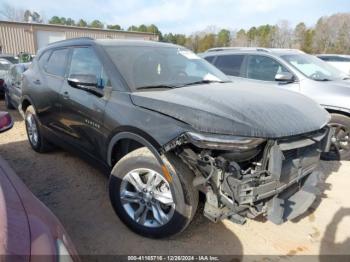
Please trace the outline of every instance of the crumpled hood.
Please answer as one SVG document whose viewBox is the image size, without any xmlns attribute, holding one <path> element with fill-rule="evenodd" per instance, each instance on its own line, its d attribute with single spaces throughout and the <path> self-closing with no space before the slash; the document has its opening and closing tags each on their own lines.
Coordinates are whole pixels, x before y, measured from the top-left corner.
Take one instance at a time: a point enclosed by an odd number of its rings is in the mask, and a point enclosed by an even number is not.
<svg viewBox="0 0 350 262">
<path fill-rule="evenodd" d="M 131 99 L 135 105 L 165 114 L 188 124 L 198 131 L 211 133 L 253 137 L 274 138 L 300 134 L 318 130 L 327 124 L 330 118 L 328 113 L 324 109 L 311 99 L 297 93 L 256 84 L 244 83 L 229 83 L 221 84 L 217 84 L 197 85 L 162 91 L 135 92 L 131 94 Z"/>
</svg>

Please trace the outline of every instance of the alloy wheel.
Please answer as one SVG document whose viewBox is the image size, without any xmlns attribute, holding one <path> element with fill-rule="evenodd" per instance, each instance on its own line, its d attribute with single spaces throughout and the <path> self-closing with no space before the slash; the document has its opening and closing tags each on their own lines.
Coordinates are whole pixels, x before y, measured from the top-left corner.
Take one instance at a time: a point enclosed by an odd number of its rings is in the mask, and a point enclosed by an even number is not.
<svg viewBox="0 0 350 262">
<path fill-rule="evenodd" d="M 161 227 L 168 223 L 171 219 L 175 210 L 175 205 L 169 184 L 158 172 L 150 169 L 143 168 L 141 169 L 136 169 L 129 172 L 123 179 L 121 183 L 120 194 L 121 202 L 126 212 L 132 220 L 145 227 Z"/>
<path fill-rule="evenodd" d="M 28 114 L 26 117 L 26 126 L 28 134 L 28 136 L 30 141 L 33 146 L 37 146 L 39 139 L 38 128 L 33 114 Z"/>
</svg>

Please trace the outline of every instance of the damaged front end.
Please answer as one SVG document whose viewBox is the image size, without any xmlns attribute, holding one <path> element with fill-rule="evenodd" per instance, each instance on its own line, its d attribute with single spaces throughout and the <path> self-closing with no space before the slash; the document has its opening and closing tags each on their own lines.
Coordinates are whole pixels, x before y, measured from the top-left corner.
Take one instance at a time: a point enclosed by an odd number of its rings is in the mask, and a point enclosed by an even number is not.
<svg viewBox="0 0 350 262">
<path fill-rule="evenodd" d="M 280 224 L 287 220 L 291 220 L 304 213 L 315 200 L 318 190 L 319 174 L 317 170 L 321 153 L 329 149 L 331 130 L 326 127 L 318 131 L 290 137 L 277 139 L 267 139 L 197 134 L 198 133 L 186 133 L 162 147 L 164 152 L 173 151 L 192 169 L 196 176 L 193 181 L 193 186 L 196 187 L 206 195 L 204 215 L 214 222 L 227 218 L 236 223 L 242 224 L 246 221 L 246 217 L 253 218 L 264 214 L 272 223 Z"/>
</svg>

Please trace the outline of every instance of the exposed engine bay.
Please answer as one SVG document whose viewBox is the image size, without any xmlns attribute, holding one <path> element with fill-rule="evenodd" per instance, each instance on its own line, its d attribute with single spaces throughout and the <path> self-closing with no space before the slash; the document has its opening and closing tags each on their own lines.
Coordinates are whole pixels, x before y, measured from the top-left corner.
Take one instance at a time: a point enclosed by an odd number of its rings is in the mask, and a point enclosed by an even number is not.
<svg viewBox="0 0 350 262">
<path fill-rule="evenodd" d="M 326 127 L 318 131 L 296 136 L 278 139 L 266 139 L 239 140 L 229 143 L 225 141 L 222 145 L 217 141 L 207 141 L 199 135 L 186 133 L 172 141 L 163 148 L 165 152 L 172 150 L 189 166 L 196 176 L 193 181 L 193 185 L 206 195 L 204 215 L 214 222 L 224 219 L 229 219 L 235 223 L 244 224 L 247 218 L 253 218 L 262 215 L 274 223 L 279 224 L 297 217 L 305 212 L 315 200 L 318 193 L 318 184 L 321 176 L 317 169 L 321 153 L 329 149 L 330 139 L 332 130 Z"/>
</svg>

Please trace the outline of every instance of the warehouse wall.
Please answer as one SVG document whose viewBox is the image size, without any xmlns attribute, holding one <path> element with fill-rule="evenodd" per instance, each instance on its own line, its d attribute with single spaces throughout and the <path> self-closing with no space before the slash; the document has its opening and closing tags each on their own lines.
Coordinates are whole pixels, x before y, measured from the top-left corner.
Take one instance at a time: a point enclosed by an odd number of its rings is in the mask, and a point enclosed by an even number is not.
<svg viewBox="0 0 350 262">
<path fill-rule="evenodd" d="M 91 37 L 97 39 L 103 39 L 107 38 L 114 39 L 130 39 L 151 40 L 158 41 L 158 35 L 154 35 L 149 33 L 135 32 L 119 31 L 99 29 L 85 28 L 74 27 L 55 25 L 10 22 L 4 21 L 0 21 L 0 42 L 1 52 L 16 55 L 22 52 L 27 52 L 33 54 L 35 54 L 38 48 L 37 37 L 37 31 L 43 31 L 60 32 L 64 33 L 66 39 L 80 37 Z"/>
</svg>

